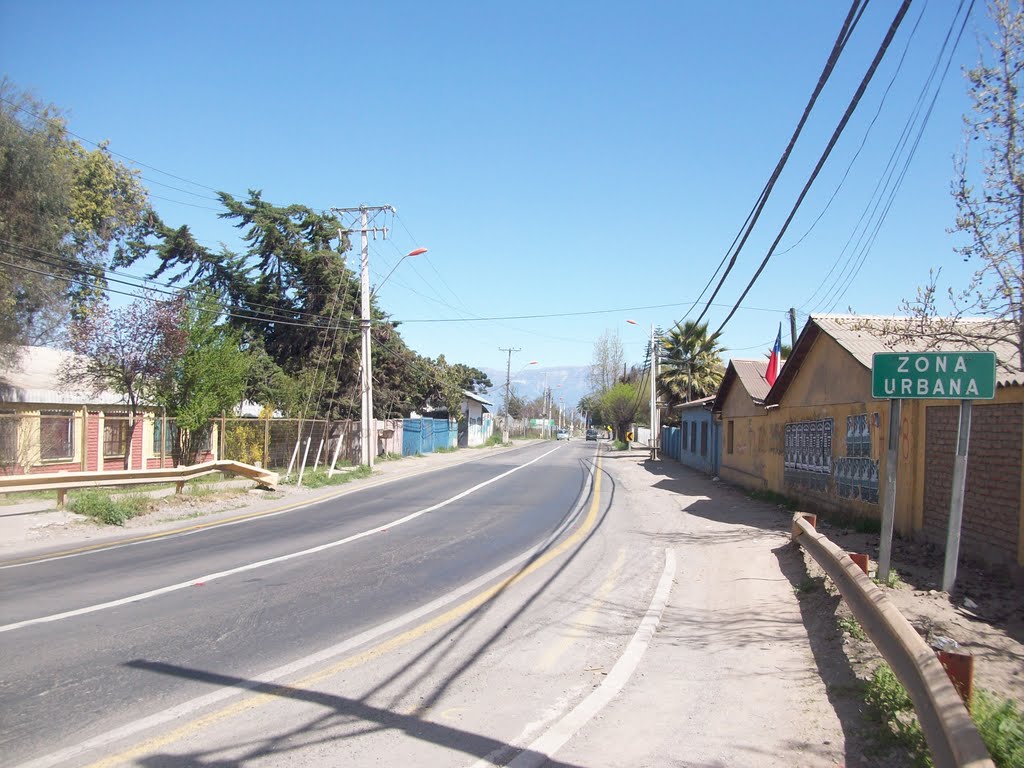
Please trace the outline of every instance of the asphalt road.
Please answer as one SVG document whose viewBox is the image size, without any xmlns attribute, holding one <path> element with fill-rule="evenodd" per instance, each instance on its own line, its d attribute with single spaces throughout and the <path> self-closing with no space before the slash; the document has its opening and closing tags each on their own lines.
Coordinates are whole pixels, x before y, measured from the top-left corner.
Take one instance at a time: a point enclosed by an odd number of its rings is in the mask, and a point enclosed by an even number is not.
<svg viewBox="0 0 1024 768">
<path fill-rule="evenodd" d="M 545 541 L 555 532 L 570 532 L 588 499 L 595 443 L 545 443 L 407 479 L 282 514 L 198 532 L 0 570 L 0 665 L 0 753 L 8 766 L 54 752 L 207 693 L 223 681 L 244 680 L 336 644 L 441 597 Z M 221 678 L 160 674 L 164 669 L 214 669 Z"/>
</svg>

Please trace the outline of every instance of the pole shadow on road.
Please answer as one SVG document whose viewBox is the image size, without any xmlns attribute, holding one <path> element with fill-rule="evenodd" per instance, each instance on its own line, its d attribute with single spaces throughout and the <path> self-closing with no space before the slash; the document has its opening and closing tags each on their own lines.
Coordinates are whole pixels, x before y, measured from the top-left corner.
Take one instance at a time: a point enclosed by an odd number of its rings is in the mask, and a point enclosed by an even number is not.
<svg viewBox="0 0 1024 768">
<path fill-rule="evenodd" d="M 596 458 L 580 459 L 580 488 L 573 502 L 552 529 L 552 534 L 544 545 L 534 553 L 485 601 L 449 626 L 438 638 L 358 699 L 304 690 L 284 685 L 263 683 L 167 663 L 139 660 L 128 662 L 128 667 L 224 686 L 236 687 L 258 693 L 304 701 L 327 707 L 331 711 L 292 732 L 262 739 L 256 744 L 235 746 L 250 749 L 245 758 L 224 760 L 215 756 L 228 748 L 189 755 L 155 754 L 139 759 L 139 764 L 148 768 L 168 768 L 185 765 L 206 768 L 233 768 L 244 765 L 245 761 L 319 743 L 341 740 L 374 731 L 397 730 L 409 736 L 480 757 L 490 754 L 492 760 L 503 762 L 521 752 L 520 748 L 496 739 L 423 719 L 421 715 L 429 710 L 455 682 L 475 666 L 489 649 L 545 594 L 602 527 L 615 496 L 615 481 L 597 465 L 594 470 L 601 473 L 608 492 L 602 491 L 595 524 L 561 559 L 554 571 L 520 603 L 506 620 L 466 655 L 466 659 L 423 697 L 414 713 L 407 715 L 392 711 L 469 637 L 470 632 L 494 609 L 500 599 L 572 530 L 573 519 L 585 516 L 592 499 L 594 484 L 589 481 L 591 465 L 596 465 Z M 342 735 L 308 739 L 296 745 L 297 736 L 339 726 L 353 719 L 368 724 L 367 728 Z M 403 687 L 390 698 L 389 708 L 376 707 L 366 702 L 396 683 Z M 556 767 L 575 768 L 569 764 L 552 760 L 543 764 Z M 422 672 L 412 672 L 419 663 L 425 664 Z"/>
<path fill-rule="evenodd" d="M 399 731 L 413 738 L 480 757 L 501 749 L 519 751 L 515 747 L 499 740 L 446 725 L 376 707 L 352 698 L 278 684 L 262 683 L 244 678 L 185 667 L 168 663 L 134 660 L 126 664 L 131 668 L 198 681 L 219 687 L 234 687 L 261 694 L 313 704 L 329 711 L 298 728 L 254 742 L 235 744 L 205 751 L 181 754 L 159 753 L 139 758 L 137 764 L 149 768 L 240 768 L 248 762 L 271 756 L 279 756 L 293 750 L 328 744 L 354 736 L 376 731 Z M 350 724 L 373 724 L 342 735 L 316 734 Z M 580 768 L 572 764 L 551 760 L 544 764 L 556 768 Z M 240 749 L 247 750 L 243 757 L 228 758 L 222 755 Z"/>
</svg>

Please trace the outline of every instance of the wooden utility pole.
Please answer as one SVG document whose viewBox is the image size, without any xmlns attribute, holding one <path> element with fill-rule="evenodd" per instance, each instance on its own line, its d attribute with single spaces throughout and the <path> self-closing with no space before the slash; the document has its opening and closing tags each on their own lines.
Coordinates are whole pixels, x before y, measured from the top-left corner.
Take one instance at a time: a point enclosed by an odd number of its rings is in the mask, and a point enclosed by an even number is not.
<svg viewBox="0 0 1024 768">
<path fill-rule="evenodd" d="M 515 352 L 521 351 L 521 348 L 499 348 L 499 351 L 504 351 L 508 353 L 508 357 L 505 388 L 503 430 L 503 442 L 508 442 L 509 434 L 509 414 L 508 407 L 510 395 L 510 383 L 511 355 Z"/>
</svg>

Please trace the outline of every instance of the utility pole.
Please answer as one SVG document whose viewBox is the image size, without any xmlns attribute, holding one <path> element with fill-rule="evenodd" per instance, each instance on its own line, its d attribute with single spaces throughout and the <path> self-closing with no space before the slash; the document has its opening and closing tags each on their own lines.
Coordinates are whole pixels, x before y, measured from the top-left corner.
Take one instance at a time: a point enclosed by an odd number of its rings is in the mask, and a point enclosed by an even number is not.
<svg viewBox="0 0 1024 768">
<path fill-rule="evenodd" d="M 796 312 L 795 308 L 789 308 L 789 315 L 791 330 L 791 349 L 795 348 L 797 337 L 797 333 Z"/>
<path fill-rule="evenodd" d="M 361 464 L 373 468 L 376 452 L 376 424 L 373 414 L 373 395 L 371 333 L 371 298 L 368 259 L 368 237 L 371 233 L 376 240 L 377 234 L 381 234 L 383 239 L 387 239 L 388 228 L 372 225 L 377 216 L 383 213 L 394 213 L 394 207 L 389 205 L 379 206 L 362 205 L 352 208 L 332 208 L 339 214 L 358 215 L 359 229 L 361 236 L 361 277 L 360 281 L 361 305 L 361 355 L 360 378 L 361 402 L 361 429 L 360 434 Z"/>
<path fill-rule="evenodd" d="M 651 329 L 651 375 L 650 379 L 651 387 L 650 416 L 650 459 L 653 461 L 657 459 L 657 421 L 658 414 L 656 405 L 657 373 L 658 360 L 657 347 L 655 340 L 655 327 L 652 322 Z"/>
<path fill-rule="evenodd" d="M 510 394 L 510 382 L 511 360 L 511 355 L 515 352 L 521 351 L 521 348 L 499 348 L 499 351 L 504 351 L 508 353 L 508 357 L 506 377 L 504 404 L 503 437 L 503 442 L 508 442 L 509 436 L 509 413 L 508 409 Z"/>
</svg>

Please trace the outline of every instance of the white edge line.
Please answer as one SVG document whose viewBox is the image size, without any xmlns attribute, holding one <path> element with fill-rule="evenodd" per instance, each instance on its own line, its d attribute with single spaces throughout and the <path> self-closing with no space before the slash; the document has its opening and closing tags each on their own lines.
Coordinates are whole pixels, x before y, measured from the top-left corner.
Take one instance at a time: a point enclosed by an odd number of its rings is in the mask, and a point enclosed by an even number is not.
<svg viewBox="0 0 1024 768">
<path fill-rule="evenodd" d="M 439 610 L 477 591 L 547 548 L 572 526 L 589 503 L 589 494 L 583 494 L 574 511 L 558 528 L 537 545 L 445 595 L 391 620 L 311 655 L 261 674 L 254 675 L 239 685 L 225 687 L 132 722 L 83 742 L 20 764 L 14 768 L 51 768 L 82 755 L 136 735 L 144 731 L 161 726 L 250 691 L 262 685 L 273 684 L 316 665 L 325 663 L 390 634 Z M 589 465 L 589 476 L 592 485 L 596 464 Z M 552 452 L 555 448 L 530 462 L 536 461 Z"/>
<path fill-rule="evenodd" d="M 622 655 L 599 686 L 544 734 L 533 742 L 513 760 L 507 764 L 508 768 L 538 768 L 547 762 L 588 722 L 620 692 L 634 672 L 651 642 L 668 600 L 676 570 L 676 559 L 674 550 L 666 548 L 664 570 L 647 611 Z"/>
<path fill-rule="evenodd" d="M 271 565 L 319 553 L 398 526 L 413 520 L 425 514 L 438 510 L 518 471 L 546 457 L 555 451 L 556 447 L 524 463 L 429 507 L 413 512 L 395 520 L 341 539 L 296 552 L 197 577 L 181 582 L 123 598 L 51 615 L 29 619 L 0 626 L 0 633 L 12 631 L 39 624 L 48 623 L 97 612 L 148 599 L 245 572 Z"/>
<path fill-rule="evenodd" d="M 55 561 L 92 555 L 112 550 L 155 543 L 160 541 L 202 533 L 215 529 L 245 524 L 304 509 L 342 497 L 407 479 L 484 460 L 505 454 L 528 449 L 533 445 L 515 447 L 499 453 L 471 457 L 449 464 L 417 470 L 389 477 L 385 476 L 357 486 L 341 489 L 315 498 L 293 501 L 286 508 L 262 513 L 256 513 L 249 517 L 221 522 L 213 521 L 209 524 L 177 531 L 171 529 L 163 533 L 157 532 L 145 538 L 118 543 L 116 539 L 109 544 L 98 542 L 95 547 L 87 550 L 49 556 L 43 553 L 30 560 L 0 565 L 0 570 L 27 567 Z"/>
</svg>

